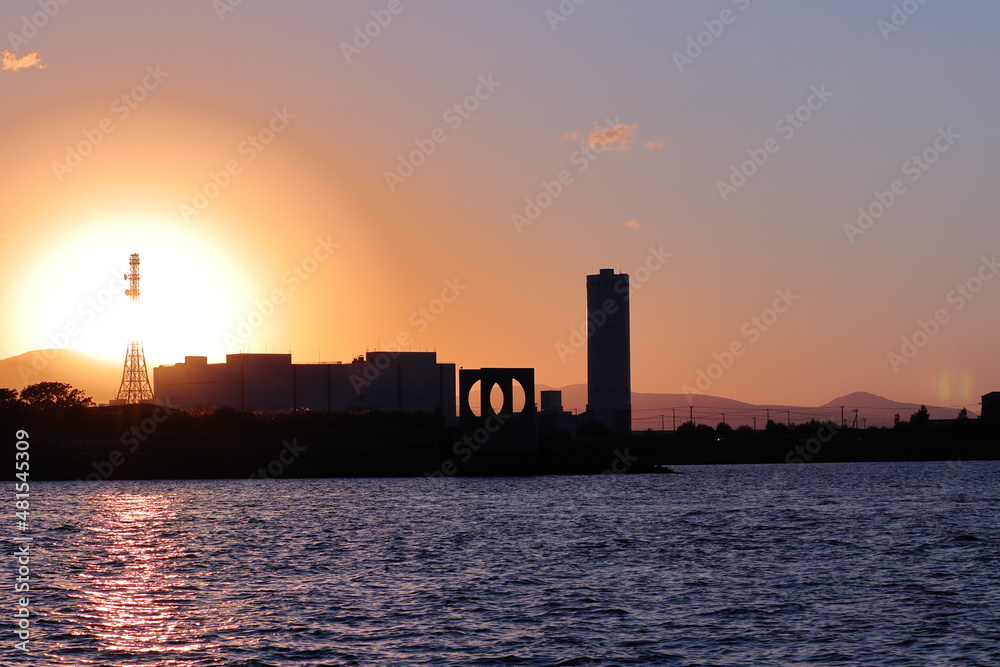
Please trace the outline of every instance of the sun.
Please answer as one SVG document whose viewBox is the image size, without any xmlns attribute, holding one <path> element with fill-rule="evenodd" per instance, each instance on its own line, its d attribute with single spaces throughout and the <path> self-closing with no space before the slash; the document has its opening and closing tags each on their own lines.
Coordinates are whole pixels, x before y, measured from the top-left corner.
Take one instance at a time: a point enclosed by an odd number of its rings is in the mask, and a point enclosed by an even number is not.
<svg viewBox="0 0 1000 667">
<path fill-rule="evenodd" d="M 17 308 L 24 324 L 20 349 L 69 348 L 110 359 L 123 359 L 129 339 L 142 339 L 148 364 L 176 363 L 186 355 L 203 355 L 219 359 L 227 352 L 225 340 L 238 321 L 240 308 L 254 292 L 254 286 L 236 261 L 204 232 L 169 219 L 125 217 L 81 222 L 76 233 L 60 238 L 48 252 L 40 253 L 35 264 L 25 273 Z M 124 292 L 128 287 L 129 258 L 132 253 L 140 255 L 140 302 L 132 304 Z"/>
</svg>

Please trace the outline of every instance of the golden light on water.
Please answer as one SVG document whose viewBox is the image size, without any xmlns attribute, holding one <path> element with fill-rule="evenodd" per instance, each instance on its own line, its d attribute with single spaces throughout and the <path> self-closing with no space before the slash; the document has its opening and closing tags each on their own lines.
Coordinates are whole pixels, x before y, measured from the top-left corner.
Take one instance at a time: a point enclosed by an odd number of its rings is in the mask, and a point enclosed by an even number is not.
<svg viewBox="0 0 1000 667">
<path fill-rule="evenodd" d="M 89 529 L 95 544 L 100 546 L 104 557 L 88 564 L 80 577 L 84 580 L 80 586 L 83 626 L 79 634 L 95 638 L 102 650 L 128 655 L 168 652 L 186 653 L 207 648 L 203 638 L 203 620 L 190 617 L 188 610 L 197 600 L 197 585 L 180 571 L 177 559 L 185 554 L 185 544 L 176 536 L 178 519 L 174 500 L 161 495 L 119 494 L 107 493 L 93 495 L 95 522 Z M 130 664 L 119 660 L 118 665 Z"/>
</svg>

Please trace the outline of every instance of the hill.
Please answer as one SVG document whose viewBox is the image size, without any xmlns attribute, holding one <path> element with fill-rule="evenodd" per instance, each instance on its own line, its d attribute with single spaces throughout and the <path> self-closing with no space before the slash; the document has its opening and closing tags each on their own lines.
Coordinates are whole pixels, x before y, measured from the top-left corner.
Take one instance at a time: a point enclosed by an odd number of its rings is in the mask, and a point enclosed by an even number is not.
<svg viewBox="0 0 1000 667">
<path fill-rule="evenodd" d="M 856 392 L 839 397 L 819 406 L 808 406 L 784 404 L 753 404 L 723 397 L 704 395 L 691 396 L 674 393 L 650 393 L 632 392 L 633 428 L 659 430 L 662 426 L 668 430 L 693 416 L 696 422 L 714 425 L 723 420 L 735 427 L 745 424 L 753 426 L 755 416 L 757 428 L 763 428 L 768 416 L 774 421 L 800 423 L 811 419 L 841 421 L 841 405 L 844 419 L 851 425 L 857 412 L 858 426 L 892 426 L 895 414 L 905 421 L 920 408 L 920 404 L 899 402 L 867 392 Z M 564 410 L 583 412 L 587 402 L 586 384 L 574 384 L 562 388 Z M 932 419 L 955 419 L 960 409 L 926 405 Z M 978 414 L 970 411 L 969 416 L 973 418 Z"/>
<path fill-rule="evenodd" d="M 116 396 L 121 378 L 122 368 L 121 362 L 113 362 L 89 355 L 75 350 L 54 348 L 34 351 L 0 360 L 0 386 L 20 390 L 28 385 L 45 381 L 63 382 L 82 390 L 98 403 L 105 403 Z"/>
</svg>

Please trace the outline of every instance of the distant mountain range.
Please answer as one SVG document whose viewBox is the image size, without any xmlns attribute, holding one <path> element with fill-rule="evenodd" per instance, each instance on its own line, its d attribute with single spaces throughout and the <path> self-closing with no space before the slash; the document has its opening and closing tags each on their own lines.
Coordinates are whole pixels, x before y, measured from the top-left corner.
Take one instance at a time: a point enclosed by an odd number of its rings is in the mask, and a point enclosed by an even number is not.
<svg viewBox="0 0 1000 667">
<path fill-rule="evenodd" d="M 696 423 L 706 423 L 714 426 L 724 420 L 734 428 L 744 424 L 753 426 L 755 416 L 757 428 L 763 428 L 768 417 L 777 422 L 801 423 L 811 419 L 840 421 L 843 407 L 843 417 L 848 425 L 853 425 L 856 413 L 858 426 L 891 426 L 897 413 L 903 421 L 920 408 L 920 404 L 898 402 L 867 392 L 856 392 L 839 397 L 819 406 L 810 406 L 775 404 L 757 405 L 722 397 L 703 395 L 691 396 L 691 402 L 686 394 L 632 392 L 633 429 L 672 429 L 675 419 L 677 425 L 689 420 L 693 413 Z M 574 384 L 562 388 L 564 409 L 572 411 L 584 411 L 587 401 L 587 384 Z M 931 419 L 954 419 L 961 409 L 926 405 Z M 970 410 L 970 419 L 979 416 Z M 535 389 L 550 389 L 541 385 Z"/>
<path fill-rule="evenodd" d="M 30 384 L 46 381 L 64 382 L 82 390 L 98 403 L 106 403 L 117 395 L 122 373 L 124 360 L 117 362 L 109 361 L 70 349 L 45 349 L 31 352 L 0 360 L 0 387 L 13 388 L 19 390 Z"/>
<path fill-rule="evenodd" d="M 678 425 L 688 420 L 692 412 L 697 423 L 717 424 L 725 413 L 725 421 L 734 427 L 744 424 L 752 425 L 756 416 L 758 428 L 763 428 L 767 415 L 776 422 L 803 422 L 813 418 L 840 421 L 842 405 L 844 420 L 853 425 L 856 409 L 858 426 L 891 426 L 897 412 L 904 421 L 919 408 L 919 404 L 898 402 L 866 392 L 856 392 L 836 398 L 820 406 L 772 405 L 757 405 L 722 397 L 704 395 L 694 396 L 691 405 L 686 394 L 633 392 L 633 426 L 637 429 L 671 429 L 675 420 Z M 116 396 L 122 372 L 122 362 L 108 361 L 69 349 L 48 349 L 31 352 L 0 360 L 0 387 L 21 389 L 27 385 L 44 381 L 64 382 L 84 391 L 98 403 L 105 403 Z M 564 409 L 579 412 L 585 409 L 587 398 L 587 384 L 575 384 L 561 388 Z M 959 409 L 927 405 L 931 419 L 954 419 Z M 535 390 L 553 389 L 544 385 L 538 385 Z M 975 418 L 978 414 L 970 411 L 969 416 Z"/>
</svg>

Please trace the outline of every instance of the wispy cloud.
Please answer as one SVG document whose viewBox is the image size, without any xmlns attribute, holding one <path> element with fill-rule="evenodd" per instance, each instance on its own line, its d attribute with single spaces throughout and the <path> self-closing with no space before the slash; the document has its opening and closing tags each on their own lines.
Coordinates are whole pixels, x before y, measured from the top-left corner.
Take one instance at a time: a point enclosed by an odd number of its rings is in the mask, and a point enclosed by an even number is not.
<svg viewBox="0 0 1000 667">
<path fill-rule="evenodd" d="M 605 125 L 594 122 L 593 128 L 589 135 L 573 129 L 567 130 L 561 135 L 559 140 L 577 142 L 588 147 L 607 151 L 614 150 L 626 151 L 631 150 L 634 136 L 638 125 L 622 123 L 616 118 L 607 120 Z M 664 146 L 662 142 L 648 141 L 643 145 L 647 148 L 659 148 Z"/>
<path fill-rule="evenodd" d="M 626 227 L 633 229 L 640 229 L 642 225 L 637 219 L 633 218 L 624 223 Z"/>
<path fill-rule="evenodd" d="M 648 140 L 644 144 L 645 149 L 656 150 L 661 149 L 665 147 L 665 143 L 661 141 Z"/>
<path fill-rule="evenodd" d="M 593 130 L 584 143 L 591 147 L 601 146 L 606 150 L 630 150 L 631 146 L 631 139 L 637 129 L 637 125 L 620 123 L 610 127 L 603 127 L 595 122 Z"/>
<path fill-rule="evenodd" d="M 31 52 L 21 56 L 9 50 L 3 50 L 0 54 L 2 64 L 0 64 L 0 70 L 5 71 L 16 71 L 27 68 L 36 68 L 43 69 L 48 66 L 41 62 L 41 55 L 39 51 Z"/>
</svg>

